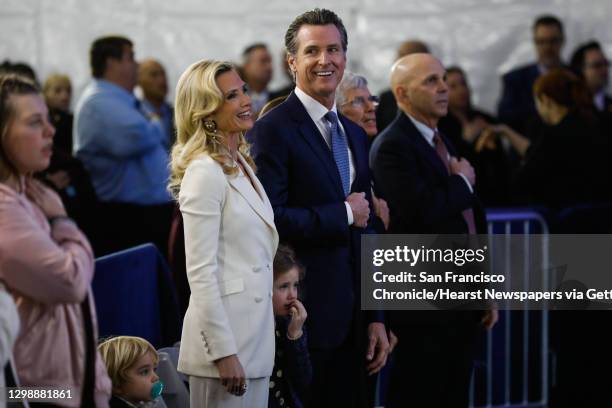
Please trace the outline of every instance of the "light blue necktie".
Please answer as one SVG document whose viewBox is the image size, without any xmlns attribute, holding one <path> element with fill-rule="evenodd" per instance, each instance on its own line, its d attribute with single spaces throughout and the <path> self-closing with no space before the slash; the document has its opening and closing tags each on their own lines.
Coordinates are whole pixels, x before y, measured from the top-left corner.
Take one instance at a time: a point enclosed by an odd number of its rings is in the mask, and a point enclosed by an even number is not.
<svg viewBox="0 0 612 408">
<path fill-rule="evenodd" d="M 325 115 L 325 119 L 330 123 L 331 133 L 331 147 L 334 159 L 339 172 L 345 197 L 349 195 L 350 189 L 350 168 L 347 142 L 345 136 L 339 129 L 338 118 L 335 112 L 330 111 Z"/>
</svg>

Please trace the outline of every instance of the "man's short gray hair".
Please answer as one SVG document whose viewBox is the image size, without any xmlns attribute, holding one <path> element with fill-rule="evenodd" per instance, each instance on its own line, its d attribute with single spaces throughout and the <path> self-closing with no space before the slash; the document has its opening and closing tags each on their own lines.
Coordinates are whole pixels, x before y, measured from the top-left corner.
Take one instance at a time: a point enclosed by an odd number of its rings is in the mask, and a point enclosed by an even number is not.
<svg viewBox="0 0 612 408">
<path fill-rule="evenodd" d="M 367 88 L 368 84 L 367 80 L 364 76 L 353 73 L 354 72 L 345 71 L 343 78 L 336 91 L 336 102 L 337 106 L 341 106 L 347 102 L 346 97 L 349 90 L 357 88 Z"/>
</svg>

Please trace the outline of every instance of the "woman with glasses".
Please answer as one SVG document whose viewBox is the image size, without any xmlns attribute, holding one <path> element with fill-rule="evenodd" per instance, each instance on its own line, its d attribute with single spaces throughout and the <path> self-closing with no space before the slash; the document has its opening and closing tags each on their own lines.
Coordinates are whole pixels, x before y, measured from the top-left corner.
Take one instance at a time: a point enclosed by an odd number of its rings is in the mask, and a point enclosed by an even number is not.
<svg viewBox="0 0 612 408">
<path fill-rule="evenodd" d="M 336 100 L 337 106 L 341 113 L 362 127 L 365 131 L 371 143 L 378 132 L 376 124 L 376 109 L 379 104 L 379 98 L 371 94 L 368 88 L 368 83 L 365 77 L 347 71 L 344 74 L 343 79 L 338 88 L 336 94 Z"/>
<path fill-rule="evenodd" d="M 368 88 L 368 83 L 365 77 L 345 70 L 343 78 L 336 91 L 336 104 L 339 111 L 348 118 L 362 127 L 367 135 L 371 146 L 374 138 L 378 132 L 376 124 L 376 109 L 379 104 L 379 98 L 371 94 Z M 386 201 L 376 197 L 373 190 L 373 198 L 375 213 L 383 222 L 385 231 L 388 227 L 389 223 L 389 212 Z"/>
</svg>

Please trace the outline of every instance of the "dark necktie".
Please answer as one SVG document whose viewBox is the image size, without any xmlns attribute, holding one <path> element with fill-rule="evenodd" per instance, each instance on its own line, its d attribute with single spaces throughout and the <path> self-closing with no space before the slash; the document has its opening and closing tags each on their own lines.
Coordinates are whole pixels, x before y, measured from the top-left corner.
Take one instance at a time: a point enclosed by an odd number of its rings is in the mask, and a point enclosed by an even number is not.
<svg viewBox="0 0 612 408">
<path fill-rule="evenodd" d="M 437 131 L 435 131 L 433 140 L 436 152 L 444 164 L 448 174 L 450 174 L 449 157 L 448 151 L 444 142 Z M 476 229 L 474 216 L 472 207 L 462 211 L 463 217 L 468 227 L 469 234 L 476 234 Z"/>
<path fill-rule="evenodd" d="M 329 111 L 325 116 L 326 120 L 330 123 L 331 133 L 331 147 L 334 159 L 339 172 L 345 197 L 349 195 L 350 189 L 350 168 L 347 142 L 345 137 L 339 129 L 338 118 L 335 112 Z"/>
</svg>

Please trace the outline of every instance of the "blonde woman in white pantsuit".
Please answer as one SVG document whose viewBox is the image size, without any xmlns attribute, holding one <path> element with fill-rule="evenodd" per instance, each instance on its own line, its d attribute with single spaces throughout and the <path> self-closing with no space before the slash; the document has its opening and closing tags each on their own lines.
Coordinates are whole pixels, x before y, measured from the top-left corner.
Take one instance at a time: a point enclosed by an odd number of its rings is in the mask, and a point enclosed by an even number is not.
<svg viewBox="0 0 612 408">
<path fill-rule="evenodd" d="M 191 295 L 183 326 L 178 369 L 189 376 L 191 400 L 191 407 L 267 407 L 269 381 L 274 361 L 274 324 L 272 306 L 272 264 L 278 242 L 278 236 L 273 220 L 273 212 L 265 191 L 255 175 L 254 167 L 243 133 L 253 126 L 250 97 L 245 93 L 244 83 L 230 63 L 214 61 L 201 61 L 189 67 L 182 75 L 177 86 L 175 112 L 177 140 L 172 152 L 172 172 L 169 187 L 179 202 L 185 230 L 186 266 Z"/>
</svg>

